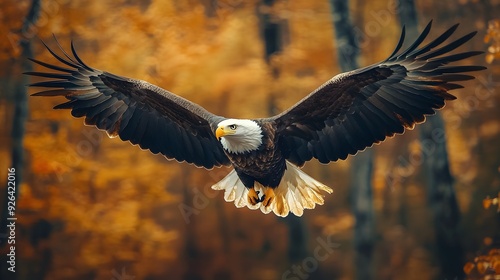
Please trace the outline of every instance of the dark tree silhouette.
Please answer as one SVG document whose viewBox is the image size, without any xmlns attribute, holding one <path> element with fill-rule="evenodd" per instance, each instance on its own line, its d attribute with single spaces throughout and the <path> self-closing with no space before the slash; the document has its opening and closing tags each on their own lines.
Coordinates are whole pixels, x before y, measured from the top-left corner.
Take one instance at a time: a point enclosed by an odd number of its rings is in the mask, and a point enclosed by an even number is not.
<svg viewBox="0 0 500 280">
<path fill-rule="evenodd" d="M 427 181 L 427 200 L 433 216 L 435 233 L 435 246 L 436 256 L 439 261 L 441 270 L 440 279 L 459 279 L 463 278 L 463 273 L 464 255 L 458 229 L 460 218 L 460 214 L 453 184 L 453 178 L 450 172 L 446 141 L 446 137 L 443 118 L 438 111 L 435 115 L 427 117 L 427 121 L 420 126 L 420 139 L 422 146 L 422 154 L 424 171 Z M 413 0 L 403 0 L 399 2 L 398 13 L 401 24 L 406 26 L 408 31 L 408 35 L 412 37 L 416 36 L 418 27 L 418 20 L 416 8 Z"/>
<path fill-rule="evenodd" d="M 373 149 L 368 149 L 354 156 L 351 161 L 351 173 L 350 194 L 352 209 L 356 219 L 354 240 L 356 250 L 355 263 L 357 279 L 373 279 L 373 264 L 374 238 L 375 234 L 372 186 L 371 182 L 373 165 Z M 349 16 L 349 11 L 348 0 L 330 0 L 335 31 L 337 54 L 341 70 L 344 72 L 359 68 L 358 60 L 359 52 L 359 48 Z"/>
<path fill-rule="evenodd" d="M 284 46 L 287 42 L 286 38 L 288 34 L 286 20 L 276 19 L 269 11 L 272 6 L 275 2 L 275 0 L 262 0 L 260 4 L 261 5 L 257 5 L 257 13 L 259 20 L 259 24 L 260 34 L 262 39 L 264 43 L 264 56 L 265 60 L 271 67 L 273 77 L 277 78 L 279 75 L 278 69 L 270 64 L 270 60 L 273 55 L 278 53 L 282 51 Z"/>
<path fill-rule="evenodd" d="M 182 193 L 183 195 L 183 206 L 191 207 L 187 210 L 196 212 L 189 213 L 189 218 L 186 222 L 186 226 L 184 236 L 184 257 L 186 265 L 186 269 L 183 276 L 183 279 L 203 279 L 201 266 L 204 264 L 202 253 L 197 243 L 198 239 L 197 234 L 196 224 L 198 210 L 193 206 L 194 197 L 191 192 L 192 185 L 190 185 L 191 171 L 186 168 L 182 168 L 182 176 L 180 176 Z"/>
<path fill-rule="evenodd" d="M 12 141 L 10 168 L 15 168 L 15 194 L 16 206 L 21 183 L 23 177 L 24 155 L 24 150 L 23 143 L 25 132 L 25 124 L 28 113 L 28 105 L 26 84 L 28 84 L 28 77 L 24 76 L 20 78 L 22 72 L 27 72 L 32 70 L 32 63 L 26 58 L 33 57 L 31 43 L 31 39 L 36 28 L 35 24 L 38 19 L 41 5 L 40 0 L 32 0 L 30 7 L 17 36 L 19 39 L 13 47 L 20 48 L 22 54 L 14 60 L 13 67 L 14 71 L 10 71 L 11 78 L 7 79 L 13 83 L 11 87 L 14 93 L 14 113 L 12 123 L 11 137 Z M 3 202 L 1 222 L 1 229 L 6 231 L 7 219 L 9 217 L 7 209 L 9 196 L 8 191 L 10 190 L 6 187 Z M 11 279 L 17 279 L 19 273 L 10 273 L 5 267 L 7 263 L 2 256 L 2 264 L 0 267 L 2 270 L 0 276 L 7 276 Z M 6 244 L 5 240 L 0 239 L 0 247 Z M 46 273 L 46 270 L 39 271 L 42 275 Z M 1 275 L 5 273 L 10 275 Z M 3 186 L 7 186 L 6 182 Z M 6 235 L 2 232 L 3 236 Z"/>
<path fill-rule="evenodd" d="M 23 76 L 20 80 L 21 72 L 27 72 L 32 70 L 32 63 L 26 58 L 33 57 L 31 42 L 32 35 L 34 31 L 36 22 L 38 18 L 40 9 L 40 0 L 33 0 L 27 15 L 24 20 L 22 27 L 18 34 L 19 40 L 16 47 L 21 48 L 21 54 L 14 63 L 21 67 L 13 67 L 14 71 L 11 71 L 12 80 L 10 79 L 14 84 L 12 88 L 14 92 L 14 111 L 11 134 L 12 144 L 11 163 L 10 167 L 15 168 L 16 178 L 15 182 L 16 188 L 16 199 L 19 192 L 19 188 L 22 180 L 23 170 L 23 163 L 24 155 L 23 142 L 25 131 L 25 124 L 28 112 L 28 105 L 26 84 L 28 84 L 28 76 Z M 5 228 L 7 213 L 6 209 L 7 203 L 4 203 L 4 209 L 2 209 L 2 228 Z M 5 201 L 9 195 L 5 195 L 4 197 Z"/>
</svg>

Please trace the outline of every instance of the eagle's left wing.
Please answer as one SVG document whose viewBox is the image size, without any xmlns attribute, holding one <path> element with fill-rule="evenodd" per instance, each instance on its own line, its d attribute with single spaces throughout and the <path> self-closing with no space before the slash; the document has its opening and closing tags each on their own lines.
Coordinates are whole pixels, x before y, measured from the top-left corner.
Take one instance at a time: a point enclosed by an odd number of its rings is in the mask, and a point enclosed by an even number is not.
<svg viewBox="0 0 500 280">
<path fill-rule="evenodd" d="M 459 24 L 454 25 L 440 36 L 423 47 L 418 48 L 430 31 L 431 23 L 429 23 L 422 33 L 410 47 L 399 54 L 404 38 L 404 28 L 398 44 L 391 56 L 381 63 L 335 76 L 288 110 L 267 120 L 275 122 L 287 160 L 300 165 L 314 157 L 323 163 L 344 159 L 350 154 L 354 154 L 397 133 L 403 133 L 405 128 L 412 129 L 416 123 L 425 121 L 425 115 L 430 115 L 445 105 L 445 100 L 456 99 L 447 91 L 463 87 L 455 82 L 469 80 L 475 77 L 461 73 L 486 69 L 482 66 L 447 66 L 448 63 L 465 59 L 483 53 L 478 51 L 465 52 L 452 55 L 447 54 L 470 40 L 477 32 L 473 32 L 447 44 L 443 44 L 454 32 Z"/>
<path fill-rule="evenodd" d="M 79 117 L 85 117 L 85 124 L 92 125 L 107 132 L 110 137 L 119 137 L 124 141 L 129 141 L 133 144 L 149 150 L 155 154 L 160 153 L 169 159 L 174 159 L 180 162 L 186 161 L 200 167 L 210 168 L 230 164 L 229 160 L 225 154 L 220 143 L 213 133 L 215 124 L 219 123 L 223 118 L 209 112 L 202 107 L 192 102 L 161 88 L 147 82 L 116 75 L 87 66 L 78 56 L 72 44 L 72 56 L 65 52 L 58 43 L 62 55 L 58 55 L 46 45 L 50 53 L 58 60 L 67 66 L 63 67 L 32 59 L 32 61 L 52 71 L 48 72 L 28 72 L 27 75 L 49 78 L 49 80 L 34 83 L 29 86 L 46 88 L 46 90 L 35 93 L 34 96 L 64 96 L 68 102 L 57 105 L 54 109 L 71 109 L 72 116 Z"/>
</svg>

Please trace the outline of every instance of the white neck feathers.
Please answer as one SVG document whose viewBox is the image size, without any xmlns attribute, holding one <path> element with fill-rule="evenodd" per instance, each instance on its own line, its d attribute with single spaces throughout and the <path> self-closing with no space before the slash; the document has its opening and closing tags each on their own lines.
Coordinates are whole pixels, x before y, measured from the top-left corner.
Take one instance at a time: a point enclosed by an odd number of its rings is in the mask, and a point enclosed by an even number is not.
<svg viewBox="0 0 500 280">
<path fill-rule="evenodd" d="M 236 119 L 229 119 L 225 120 L 218 124 L 219 127 L 225 127 L 234 125 L 237 127 L 232 134 L 225 136 L 221 138 L 221 143 L 224 149 L 229 152 L 237 154 L 249 152 L 257 149 L 261 146 L 262 142 L 263 135 L 261 127 L 254 121 L 250 120 Z"/>
</svg>

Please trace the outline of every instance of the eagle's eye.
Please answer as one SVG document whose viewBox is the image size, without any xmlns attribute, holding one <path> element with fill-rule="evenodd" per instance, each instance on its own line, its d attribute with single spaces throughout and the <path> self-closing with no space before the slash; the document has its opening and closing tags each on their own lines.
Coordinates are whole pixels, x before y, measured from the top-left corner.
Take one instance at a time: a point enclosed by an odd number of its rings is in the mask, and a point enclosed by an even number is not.
<svg viewBox="0 0 500 280">
<path fill-rule="evenodd" d="M 231 130 L 236 130 L 237 126 L 238 125 L 233 124 L 228 126 Z"/>
</svg>

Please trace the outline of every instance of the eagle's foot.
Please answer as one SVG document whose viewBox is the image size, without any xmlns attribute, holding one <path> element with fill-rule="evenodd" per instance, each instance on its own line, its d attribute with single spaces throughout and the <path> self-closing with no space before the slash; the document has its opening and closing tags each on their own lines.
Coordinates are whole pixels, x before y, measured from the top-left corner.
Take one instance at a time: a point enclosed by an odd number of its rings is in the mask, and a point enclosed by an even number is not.
<svg viewBox="0 0 500 280">
<path fill-rule="evenodd" d="M 261 201 L 262 201 L 262 205 L 265 207 L 269 207 L 273 201 L 275 197 L 274 189 L 270 187 L 268 187 L 265 191 Z"/>
<path fill-rule="evenodd" d="M 248 203 L 252 204 L 250 205 L 255 205 L 260 202 L 260 198 L 259 197 L 258 192 L 256 192 L 254 188 L 250 188 L 248 194 Z"/>
</svg>

